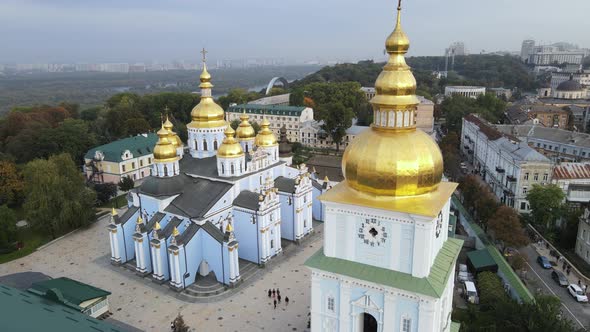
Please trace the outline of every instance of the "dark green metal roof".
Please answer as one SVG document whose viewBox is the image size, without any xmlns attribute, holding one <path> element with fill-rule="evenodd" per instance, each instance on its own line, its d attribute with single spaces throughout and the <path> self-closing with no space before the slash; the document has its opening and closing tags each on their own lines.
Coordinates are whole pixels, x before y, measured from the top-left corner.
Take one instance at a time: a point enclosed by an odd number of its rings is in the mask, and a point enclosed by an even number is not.
<svg viewBox="0 0 590 332">
<path fill-rule="evenodd" d="M 449 238 L 444 244 L 437 256 L 427 278 L 417 278 L 409 274 L 342 259 L 328 257 L 323 254 L 323 247 L 305 262 L 306 266 L 362 280 L 421 294 L 437 298 L 441 297 L 449 277 L 454 273 L 453 267 L 463 244 L 462 240 Z"/>
<path fill-rule="evenodd" d="M 493 269 L 495 266 L 495 270 L 497 270 L 497 265 L 494 260 L 487 248 L 485 249 L 477 250 L 469 252 L 467 254 L 468 259 L 471 263 L 476 272 L 485 269 Z"/>
<path fill-rule="evenodd" d="M 124 332 L 124 331 L 109 324 L 86 315 L 45 298 L 26 292 L 21 291 L 4 285 L 0 285 L 0 306 L 2 314 L 2 319 L 0 322 L 0 330 L 5 331 L 48 331 L 71 332 Z"/>
<path fill-rule="evenodd" d="M 258 114 L 274 115 L 279 116 L 300 116 L 302 112 L 307 107 L 301 106 L 292 106 L 270 105 L 246 104 L 241 104 L 239 105 L 235 105 L 228 108 L 227 112 L 234 113 Z"/>
<path fill-rule="evenodd" d="M 123 153 L 128 150 L 132 153 L 134 158 L 148 155 L 153 153 L 153 149 L 159 137 L 154 133 L 149 133 L 145 136 L 139 135 L 119 140 L 103 145 L 94 148 L 88 151 L 85 155 L 84 159 L 93 159 L 96 151 L 101 151 L 104 155 L 104 160 L 112 162 L 121 162 Z"/>
<path fill-rule="evenodd" d="M 65 301 L 71 304 L 78 305 L 86 301 L 107 296 L 112 293 L 101 289 L 75 280 L 64 277 L 59 278 L 36 282 L 32 286 L 28 291 L 41 296 L 47 296 L 49 291 L 55 292 L 57 290 L 62 296 L 61 300 Z"/>
</svg>

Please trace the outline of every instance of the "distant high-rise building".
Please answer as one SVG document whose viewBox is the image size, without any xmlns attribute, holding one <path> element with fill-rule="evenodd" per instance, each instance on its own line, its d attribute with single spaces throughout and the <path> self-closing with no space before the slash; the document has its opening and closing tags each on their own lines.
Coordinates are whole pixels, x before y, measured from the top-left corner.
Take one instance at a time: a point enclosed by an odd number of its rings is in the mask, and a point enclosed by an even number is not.
<svg viewBox="0 0 590 332">
<path fill-rule="evenodd" d="M 531 39 L 527 39 L 529 40 L 524 40 L 522 43 L 520 56 L 521 56 L 522 61 L 527 62 L 528 62 L 530 54 L 531 54 L 535 46 L 535 41 Z"/>
<path fill-rule="evenodd" d="M 452 55 L 458 56 L 462 56 L 467 54 L 466 51 L 465 46 L 463 42 L 455 42 L 451 44 L 447 50 L 448 53 Z"/>
</svg>

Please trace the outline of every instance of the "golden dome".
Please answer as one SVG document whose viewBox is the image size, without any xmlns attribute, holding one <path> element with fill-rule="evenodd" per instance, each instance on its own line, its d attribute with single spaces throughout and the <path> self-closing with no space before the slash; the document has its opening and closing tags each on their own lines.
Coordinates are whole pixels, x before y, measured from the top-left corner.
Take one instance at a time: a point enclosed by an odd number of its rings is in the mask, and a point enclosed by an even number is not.
<svg viewBox="0 0 590 332">
<path fill-rule="evenodd" d="M 177 154 L 176 148 L 170 141 L 168 137 L 169 133 L 162 124 L 162 128 L 157 132 L 159 139 L 154 148 L 154 158 L 156 162 L 161 162 L 172 161 L 178 159 Z"/>
<path fill-rule="evenodd" d="M 176 225 L 173 229 L 172 235 L 175 237 L 178 237 L 176 236 L 180 235 L 180 233 L 177 228 Z"/>
<path fill-rule="evenodd" d="M 176 147 L 174 148 L 182 147 L 183 145 L 182 141 L 178 135 L 173 131 L 173 125 L 167 116 L 163 126 L 168 132 L 169 133 L 168 138 L 171 143 Z"/>
<path fill-rule="evenodd" d="M 269 128 L 270 124 L 266 118 L 264 118 L 261 124 L 261 129 L 256 137 L 255 142 L 256 146 L 261 147 L 268 147 L 277 146 L 278 142 L 276 137 L 273 132 Z"/>
<path fill-rule="evenodd" d="M 370 129 L 363 132 L 350 143 L 343 156 L 342 166 L 347 185 L 356 190 L 378 196 L 411 196 L 423 194 L 436 190 L 442 179 L 443 169 L 442 155 L 439 148 L 432 138 L 420 130 L 416 130 L 415 121 L 415 114 L 419 101 L 415 95 L 416 81 L 409 67 L 405 62 L 404 55 L 409 47 L 409 41 L 401 27 L 401 9 L 398 5 L 397 22 L 394 32 L 387 38 L 386 49 L 390 56 L 389 60 L 375 83 L 376 95 L 371 101 L 374 112 L 374 121 Z"/>
<path fill-rule="evenodd" d="M 201 84 L 199 85 L 201 89 L 201 99 L 198 105 L 197 105 L 192 109 L 191 114 L 192 122 L 188 124 L 188 127 L 195 128 L 206 128 L 221 127 L 226 125 L 224 118 L 224 110 L 217 104 L 216 104 L 211 95 L 211 89 L 213 86 L 210 82 L 211 76 L 208 72 L 205 64 L 204 64 L 202 73 L 200 77 Z"/>
<path fill-rule="evenodd" d="M 157 231 L 161 229 L 161 227 L 160 223 L 156 221 L 154 225 L 153 229 Z"/>
<path fill-rule="evenodd" d="M 225 131 L 225 137 L 217 152 L 217 157 L 228 158 L 234 158 L 243 156 L 244 154 L 242 147 L 238 141 L 234 137 L 235 131 L 228 125 Z"/>
<path fill-rule="evenodd" d="M 141 214 L 140 214 L 137 219 L 136 223 L 139 224 L 143 224 L 143 218 L 141 216 Z"/>
<path fill-rule="evenodd" d="M 244 112 L 240 117 L 241 122 L 238 127 L 236 132 L 238 140 L 247 140 L 254 139 L 256 136 L 254 129 L 250 123 L 249 122 L 249 116 Z"/>
</svg>

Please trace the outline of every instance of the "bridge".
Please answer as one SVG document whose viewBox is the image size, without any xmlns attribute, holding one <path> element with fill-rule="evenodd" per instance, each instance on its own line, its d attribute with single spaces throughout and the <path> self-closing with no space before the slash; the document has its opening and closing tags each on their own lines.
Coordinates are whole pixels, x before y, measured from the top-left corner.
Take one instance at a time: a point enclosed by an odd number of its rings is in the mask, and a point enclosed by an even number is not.
<svg viewBox="0 0 590 332">
<path fill-rule="evenodd" d="M 276 82 L 278 81 L 281 83 L 282 83 L 283 88 L 287 89 L 288 87 L 288 82 L 285 78 L 281 77 L 276 77 L 272 78 L 268 85 L 266 89 L 265 95 L 269 95 Z"/>
</svg>

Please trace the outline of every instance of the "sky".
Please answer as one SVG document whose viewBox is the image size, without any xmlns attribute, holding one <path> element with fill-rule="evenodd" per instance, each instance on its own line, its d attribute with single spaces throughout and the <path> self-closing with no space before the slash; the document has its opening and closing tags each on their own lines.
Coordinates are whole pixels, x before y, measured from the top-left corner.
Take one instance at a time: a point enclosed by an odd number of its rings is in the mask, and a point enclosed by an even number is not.
<svg viewBox="0 0 590 332">
<path fill-rule="evenodd" d="M 381 59 L 384 41 L 394 27 L 396 2 L 392 0 L 86 0 L 0 0 L 0 62 L 113 62 L 191 60 L 200 60 L 199 49 L 207 47 L 211 59 L 279 58 L 288 61 L 322 60 L 351 61 L 362 59 Z M 590 0 L 551 1 L 547 0 L 404 0 L 403 5 L 403 26 L 411 41 L 410 55 L 441 55 L 449 44 L 455 41 L 463 41 L 470 53 L 501 50 L 519 51 L 523 39 L 531 38 L 544 43 L 566 41 L 590 48 Z"/>
</svg>

